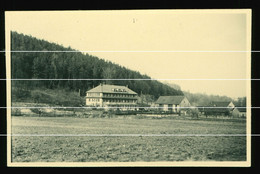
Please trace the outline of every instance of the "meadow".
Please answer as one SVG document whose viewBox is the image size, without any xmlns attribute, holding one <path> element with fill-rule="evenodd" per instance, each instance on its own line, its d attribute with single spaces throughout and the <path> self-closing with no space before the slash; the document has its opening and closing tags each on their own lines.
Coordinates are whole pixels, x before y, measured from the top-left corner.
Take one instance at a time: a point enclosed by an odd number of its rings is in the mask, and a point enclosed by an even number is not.
<svg viewBox="0 0 260 174">
<path fill-rule="evenodd" d="M 174 134 L 178 135 L 185 134 L 246 134 L 246 125 L 245 121 L 204 120 L 184 119 L 159 119 L 125 116 L 110 118 L 86 118 L 64 117 L 42 117 L 12 116 L 12 134 L 25 134 L 44 135 L 42 136 L 12 136 L 11 143 L 11 152 L 12 162 L 108 162 L 122 162 L 145 161 L 246 161 L 246 136 L 83 136 L 87 134 L 95 135 L 108 134 L 157 134 L 161 135 Z M 68 134 L 71 136 L 47 136 L 47 134 Z"/>
</svg>

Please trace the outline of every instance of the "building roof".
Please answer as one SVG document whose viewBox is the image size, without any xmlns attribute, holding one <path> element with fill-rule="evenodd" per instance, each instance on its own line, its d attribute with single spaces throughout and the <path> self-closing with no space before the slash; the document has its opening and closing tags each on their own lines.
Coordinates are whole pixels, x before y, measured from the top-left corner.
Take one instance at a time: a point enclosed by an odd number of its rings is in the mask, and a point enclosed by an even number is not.
<svg viewBox="0 0 260 174">
<path fill-rule="evenodd" d="M 211 101 L 210 106 L 223 107 L 228 107 L 228 105 L 232 102 L 228 101 L 230 102 L 214 102 L 216 101 L 212 102 Z"/>
<path fill-rule="evenodd" d="M 240 111 L 238 112 L 246 112 L 246 108 L 236 108 Z"/>
<path fill-rule="evenodd" d="M 186 96 L 160 96 L 156 102 L 154 103 L 159 104 L 180 104 L 185 97 Z"/>
<path fill-rule="evenodd" d="M 100 84 L 100 85 L 96 87 L 91 89 L 92 90 L 86 91 L 88 92 L 95 92 L 110 93 L 114 93 L 129 94 L 137 94 L 136 92 L 132 91 L 132 90 L 125 86 L 111 85 L 104 84 Z"/>
<path fill-rule="evenodd" d="M 215 113 L 226 113 L 232 111 L 231 107 L 230 109 L 228 108 L 204 108 L 204 112 Z"/>
</svg>

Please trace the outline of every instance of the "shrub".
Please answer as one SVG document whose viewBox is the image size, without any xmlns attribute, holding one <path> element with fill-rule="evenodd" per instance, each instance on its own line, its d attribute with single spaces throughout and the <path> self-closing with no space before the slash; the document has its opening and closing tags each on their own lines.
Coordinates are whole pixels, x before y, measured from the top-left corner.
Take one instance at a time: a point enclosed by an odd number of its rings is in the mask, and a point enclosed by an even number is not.
<svg viewBox="0 0 260 174">
<path fill-rule="evenodd" d="M 11 95 L 12 101 L 23 101 L 31 97 L 31 95 L 30 91 L 22 88 L 12 88 Z"/>
<path fill-rule="evenodd" d="M 196 118 L 198 118 L 199 114 L 199 112 L 198 108 L 193 107 L 195 108 L 190 108 L 188 111 L 188 113 L 191 117 Z"/>
<path fill-rule="evenodd" d="M 47 89 L 43 90 L 33 90 L 31 93 L 31 97 L 35 103 L 44 103 L 56 105 L 67 106 L 75 106 L 75 107 L 84 105 L 84 101 L 85 102 L 83 97 L 78 96 L 78 94 L 74 92 L 70 92 L 63 90 L 51 90 Z"/>
<path fill-rule="evenodd" d="M 22 114 L 21 115 L 21 110 L 17 108 L 13 108 L 11 111 L 11 115 L 14 116 L 21 116 Z"/>
<path fill-rule="evenodd" d="M 42 110 L 38 108 L 31 108 L 30 110 L 35 113 L 39 115 L 40 117 L 42 113 Z"/>
</svg>

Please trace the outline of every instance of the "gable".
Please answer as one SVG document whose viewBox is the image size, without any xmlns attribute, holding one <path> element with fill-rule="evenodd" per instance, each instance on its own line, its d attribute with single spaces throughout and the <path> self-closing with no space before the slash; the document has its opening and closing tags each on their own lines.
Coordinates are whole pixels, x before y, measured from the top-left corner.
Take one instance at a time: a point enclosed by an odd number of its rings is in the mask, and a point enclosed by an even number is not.
<svg viewBox="0 0 260 174">
<path fill-rule="evenodd" d="M 228 107 L 234 107 L 236 106 L 232 103 L 234 102 L 230 102 L 228 105 Z"/>
<path fill-rule="evenodd" d="M 184 97 L 180 104 L 181 105 L 185 106 L 189 106 L 190 104 L 189 100 L 185 97 Z"/>
</svg>

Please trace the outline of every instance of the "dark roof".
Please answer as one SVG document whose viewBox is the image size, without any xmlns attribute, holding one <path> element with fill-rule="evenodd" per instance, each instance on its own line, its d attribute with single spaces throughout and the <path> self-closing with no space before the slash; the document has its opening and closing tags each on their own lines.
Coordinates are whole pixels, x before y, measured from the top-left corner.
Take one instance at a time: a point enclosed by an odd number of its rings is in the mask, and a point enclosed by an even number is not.
<svg viewBox="0 0 260 174">
<path fill-rule="evenodd" d="M 238 112 L 246 112 L 246 108 L 236 108 L 240 111 Z"/>
<path fill-rule="evenodd" d="M 232 102 L 228 101 L 230 102 L 214 102 L 216 101 L 212 102 L 211 101 L 210 106 L 222 107 L 226 107 Z"/>
<path fill-rule="evenodd" d="M 233 110 L 230 108 L 231 109 L 227 108 L 219 108 L 215 107 L 217 108 L 211 107 L 213 108 L 204 108 L 203 112 L 204 110 L 204 112 L 217 113 L 226 113 Z"/>
<path fill-rule="evenodd" d="M 110 93 L 114 93 L 129 94 L 138 94 L 127 87 L 125 86 L 112 85 L 102 84 L 86 92 L 95 92 Z"/>
<path fill-rule="evenodd" d="M 154 103 L 159 104 L 180 104 L 185 97 L 186 96 L 160 96 L 156 102 Z"/>
</svg>

